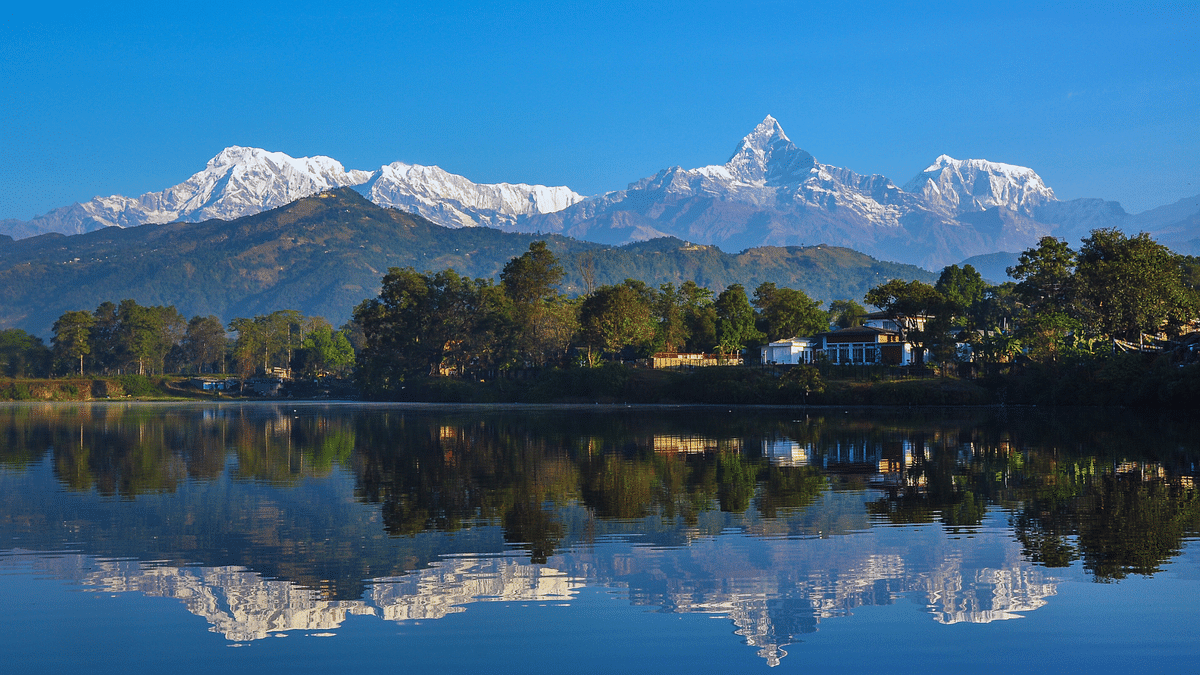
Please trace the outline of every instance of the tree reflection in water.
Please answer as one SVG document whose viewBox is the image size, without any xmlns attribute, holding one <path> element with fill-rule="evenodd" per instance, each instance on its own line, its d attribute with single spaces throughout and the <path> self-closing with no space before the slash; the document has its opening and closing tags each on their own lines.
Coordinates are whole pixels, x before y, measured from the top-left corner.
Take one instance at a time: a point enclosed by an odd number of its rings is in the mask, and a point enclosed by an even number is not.
<svg viewBox="0 0 1200 675">
<path fill-rule="evenodd" d="M 1078 561 L 1099 582 L 1157 573 L 1200 529 L 1200 502 L 1195 485 L 1198 435 L 1188 422 L 1115 412 L 918 411 L 795 412 L 757 409 L 534 409 L 280 405 L 209 406 L 21 405 L 0 407 L 0 468 L 13 480 L 45 466 L 73 499 L 30 490 L 6 490 L 0 495 L 1 535 L 27 549 L 52 549 L 83 540 L 90 555 L 239 570 L 311 589 L 314 612 L 412 613 L 394 598 L 371 609 L 353 603 L 384 591 L 371 579 L 410 579 L 415 571 L 441 569 L 446 555 L 524 552 L 528 564 L 556 566 L 571 578 L 619 581 L 629 587 L 631 599 L 677 611 L 720 611 L 732 617 L 747 640 L 772 653 L 791 636 L 815 630 L 817 621 L 860 604 L 885 604 L 914 589 L 938 600 L 940 621 L 989 620 L 1036 607 L 1052 592 L 1028 567 L 1060 568 Z M 998 517 L 1007 522 L 1023 559 L 1004 560 L 974 582 L 1017 598 L 995 606 L 961 590 L 961 564 L 929 553 L 940 545 L 881 548 L 867 557 L 840 548 L 839 537 L 891 526 L 933 525 L 948 533 L 976 533 Z M 805 552 L 772 544 L 776 537 L 827 540 L 826 548 Z M 615 541 L 625 541 L 614 558 L 588 557 Z M 731 536 L 746 537 L 753 555 L 735 548 Z M 671 557 L 652 552 L 675 546 Z M 764 578 L 779 587 L 766 593 Z"/>
</svg>

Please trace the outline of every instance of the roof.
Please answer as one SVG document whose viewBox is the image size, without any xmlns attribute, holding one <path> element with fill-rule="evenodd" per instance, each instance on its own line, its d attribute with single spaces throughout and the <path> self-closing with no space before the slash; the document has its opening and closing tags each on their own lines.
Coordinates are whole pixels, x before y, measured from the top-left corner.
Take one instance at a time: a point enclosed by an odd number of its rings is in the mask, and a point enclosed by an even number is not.
<svg viewBox="0 0 1200 675">
<path fill-rule="evenodd" d="M 789 344 L 802 343 L 809 343 L 814 342 L 818 339 L 815 337 L 793 337 L 787 339 L 769 342 L 768 346 L 784 346 Z"/>
<path fill-rule="evenodd" d="M 842 337 L 854 335 L 877 335 L 881 334 L 898 335 L 900 331 L 889 329 L 865 326 L 859 326 L 840 329 L 838 330 L 819 334 L 817 337 L 835 336 Z"/>
</svg>

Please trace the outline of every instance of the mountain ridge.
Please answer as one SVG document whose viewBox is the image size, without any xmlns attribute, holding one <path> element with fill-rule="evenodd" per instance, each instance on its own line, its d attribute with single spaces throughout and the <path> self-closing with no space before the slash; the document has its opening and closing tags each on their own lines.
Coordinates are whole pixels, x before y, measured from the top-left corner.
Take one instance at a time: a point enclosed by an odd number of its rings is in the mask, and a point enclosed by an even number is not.
<svg viewBox="0 0 1200 675">
<path fill-rule="evenodd" d="M 80 233 L 104 227 L 242 217 L 333 188 L 351 186 L 378 205 L 411 211 L 446 227 L 485 226 L 511 232 L 551 232 L 612 245 L 668 236 L 729 249 L 823 243 L 854 248 L 875 257 L 937 268 L 977 255 L 1028 248 L 1048 234 L 1075 242 L 1096 227 L 1116 227 L 1129 231 L 1145 229 L 1185 253 L 1200 237 L 1191 219 L 1200 209 L 1200 196 L 1131 216 L 1116 203 L 1092 198 L 1061 201 L 1032 168 L 979 159 L 958 160 L 943 154 L 901 187 L 885 176 L 863 174 L 820 162 L 790 140 L 776 119 L 769 115 L 737 143 L 726 164 L 687 169 L 676 165 L 629 183 L 626 189 L 585 197 L 568 188 L 516 183 L 477 184 L 440 168 L 395 162 L 373 171 L 349 170 L 332 158 L 321 156 L 296 158 L 256 148 L 230 146 L 213 157 L 202 170 L 178 185 L 134 198 L 115 195 L 56 209 L 30 221 L 0 220 L 0 232 L 19 238 L 49 231 Z"/>
<path fill-rule="evenodd" d="M 894 277 L 933 281 L 936 275 L 916 267 L 878 261 L 857 252 L 831 247 L 756 249 L 737 254 L 666 238 L 615 248 L 555 235 L 508 233 L 490 228 L 445 228 L 416 215 L 377 206 L 350 187 L 329 191 L 265 212 L 228 221 L 214 219 L 197 223 L 150 224 L 134 228 L 108 228 L 78 235 L 49 234 L 0 244 L 0 329 L 16 327 L 47 337 L 54 321 L 66 310 L 92 310 L 102 302 L 132 298 L 144 305 L 173 304 L 186 316 L 215 314 L 224 321 L 288 308 L 328 318 L 336 324 L 346 320 L 357 303 L 376 294 L 387 268 L 411 266 L 426 272 L 450 268 L 466 276 L 496 279 L 506 261 L 526 251 L 531 241 L 546 240 L 567 271 L 562 291 L 572 296 L 583 292 L 580 255 L 590 256 L 597 284 L 616 284 L 631 276 L 655 285 L 691 280 L 717 290 L 738 282 L 750 289 L 765 281 L 803 289 L 818 300 L 859 299 L 870 287 Z"/>
</svg>

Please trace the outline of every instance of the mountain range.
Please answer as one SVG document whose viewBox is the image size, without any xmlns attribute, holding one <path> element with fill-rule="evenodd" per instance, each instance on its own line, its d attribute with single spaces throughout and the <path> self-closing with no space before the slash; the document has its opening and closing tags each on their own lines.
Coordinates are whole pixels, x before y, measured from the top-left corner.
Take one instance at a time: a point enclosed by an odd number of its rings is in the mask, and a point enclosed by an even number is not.
<svg viewBox="0 0 1200 675">
<path fill-rule="evenodd" d="M 1116 227 L 1129 232 L 1146 231 L 1181 253 L 1200 253 L 1200 195 L 1133 216 L 1115 202 L 1098 199 L 1059 200 L 1033 169 L 978 159 L 958 160 L 943 154 L 901 188 L 882 175 L 865 175 L 820 162 L 792 142 L 775 119 L 769 116 L 742 139 L 726 164 L 687 169 L 675 166 L 631 183 L 624 189 L 586 198 L 566 187 L 519 184 L 478 184 L 434 166 L 393 163 L 373 171 L 349 170 L 330 157 L 293 158 L 283 153 L 236 146 L 224 149 L 201 171 L 176 186 L 134 198 L 115 195 L 57 209 L 28 221 L 0 221 L 0 233 L 19 238 L 50 232 L 77 234 L 103 228 L 235 218 L 262 212 L 326 190 L 351 186 L 377 205 L 404 210 L 450 228 L 482 226 L 513 232 L 556 233 L 592 242 L 617 245 L 667 236 L 733 251 L 760 246 L 832 245 L 852 248 L 882 260 L 893 260 L 934 269 L 975 256 L 1024 250 L 1046 234 L 1064 238 L 1074 245 L 1095 227 Z"/>
<path fill-rule="evenodd" d="M 102 302 L 131 298 L 144 305 L 173 304 L 186 316 L 214 314 L 224 321 L 291 308 L 341 324 L 361 300 L 375 296 L 389 267 L 412 267 L 426 272 L 451 268 L 464 276 L 496 279 L 507 260 L 526 251 L 532 241 L 546 240 L 565 270 L 562 292 L 574 297 L 585 292 L 584 269 L 590 268 L 596 285 L 615 284 L 631 277 L 655 286 L 691 280 L 716 291 L 738 282 L 750 292 L 763 282 L 802 289 L 818 300 L 861 299 L 869 288 L 897 277 L 932 282 L 937 276 L 918 267 L 876 260 L 849 249 L 826 246 L 756 248 L 737 254 L 668 237 L 614 247 L 553 235 L 510 233 L 487 227 L 445 228 L 417 215 L 375 205 L 353 189 L 346 187 L 322 192 L 264 212 L 227 221 L 216 218 L 197 223 L 148 224 L 130 228 L 106 227 L 79 235 L 47 234 L 15 241 L 0 236 L 0 329 L 18 328 L 47 337 L 55 320 L 66 310 L 92 310 Z"/>
</svg>

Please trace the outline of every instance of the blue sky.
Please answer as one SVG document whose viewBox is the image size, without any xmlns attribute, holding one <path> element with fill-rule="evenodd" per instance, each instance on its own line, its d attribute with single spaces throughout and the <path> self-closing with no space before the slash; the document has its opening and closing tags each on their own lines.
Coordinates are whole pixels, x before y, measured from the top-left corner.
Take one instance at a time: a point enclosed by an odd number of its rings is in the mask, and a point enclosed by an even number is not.
<svg viewBox="0 0 1200 675">
<path fill-rule="evenodd" d="M 697 2 L 575 3 L 563 0 L 545 3 L 304 3 L 165 3 L 104 7 L 8 3 L 0 12 L 0 92 L 0 218 L 26 218 L 100 194 L 135 195 L 181 182 L 227 145 L 256 146 L 297 156 L 329 154 L 350 168 L 371 169 L 395 161 L 437 165 L 477 182 L 564 184 L 586 195 L 614 189 L 671 165 L 690 167 L 725 162 L 738 140 L 770 113 L 794 141 L 821 161 L 905 183 L 940 154 L 1031 166 L 1064 199 L 1095 196 L 1118 200 L 1132 213 L 1200 193 L 1200 3 L 1013 3 Z"/>
</svg>

